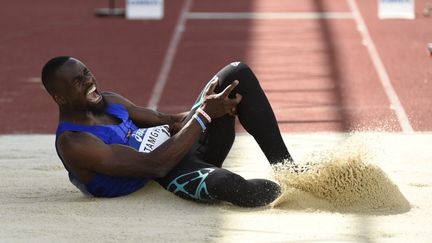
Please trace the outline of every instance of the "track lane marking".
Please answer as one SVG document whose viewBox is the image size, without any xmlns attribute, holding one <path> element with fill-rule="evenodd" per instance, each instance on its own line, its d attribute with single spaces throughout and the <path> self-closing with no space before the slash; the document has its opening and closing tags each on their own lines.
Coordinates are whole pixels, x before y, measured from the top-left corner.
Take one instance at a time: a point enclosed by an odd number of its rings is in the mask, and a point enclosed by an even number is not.
<svg viewBox="0 0 432 243">
<path fill-rule="evenodd" d="M 349 6 L 352 12 L 359 31 L 363 39 L 366 44 L 367 51 L 378 74 L 379 79 L 390 102 L 390 109 L 394 110 L 403 132 L 410 133 L 414 132 L 407 115 L 404 109 L 392 84 L 388 74 L 382 61 L 379 55 L 375 45 L 369 33 L 368 29 L 362 16 L 355 0 L 347 0 Z"/>
<path fill-rule="evenodd" d="M 154 87 L 151 93 L 152 94 L 149 100 L 147 107 L 151 109 L 157 109 L 162 94 L 167 82 L 177 50 L 179 44 L 186 26 L 187 14 L 190 10 L 192 5 L 193 0 L 186 0 L 182 8 L 180 15 L 179 15 L 175 29 L 171 38 L 169 46 L 165 55 L 159 75 Z"/>
<path fill-rule="evenodd" d="M 351 12 L 190 12 L 186 15 L 188 19 L 204 20 L 221 19 L 231 20 L 232 19 L 281 19 L 292 20 L 315 19 L 352 19 L 354 18 Z"/>
</svg>

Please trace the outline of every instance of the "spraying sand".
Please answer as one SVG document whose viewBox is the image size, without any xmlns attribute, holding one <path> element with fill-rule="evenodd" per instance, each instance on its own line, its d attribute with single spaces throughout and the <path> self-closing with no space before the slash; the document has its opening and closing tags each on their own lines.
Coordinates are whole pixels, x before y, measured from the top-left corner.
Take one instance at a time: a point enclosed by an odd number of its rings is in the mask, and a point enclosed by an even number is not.
<svg viewBox="0 0 432 243">
<path fill-rule="evenodd" d="M 397 187 L 387 176 L 382 169 L 372 163 L 373 154 L 367 147 L 364 140 L 361 139 L 361 135 L 356 135 L 346 140 L 342 145 L 325 152 L 307 157 L 305 162 L 310 164 L 307 171 L 302 173 L 294 173 L 289 166 L 279 165 L 275 166 L 275 178 L 283 186 L 284 190 L 283 194 L 273 203 L 273 207 L 288 208 L 293 207 L 307 209 L 314 209 L 356 213 L 389 214 L 407 212 L 410 208 L 410 204 Z"/>
</svg>

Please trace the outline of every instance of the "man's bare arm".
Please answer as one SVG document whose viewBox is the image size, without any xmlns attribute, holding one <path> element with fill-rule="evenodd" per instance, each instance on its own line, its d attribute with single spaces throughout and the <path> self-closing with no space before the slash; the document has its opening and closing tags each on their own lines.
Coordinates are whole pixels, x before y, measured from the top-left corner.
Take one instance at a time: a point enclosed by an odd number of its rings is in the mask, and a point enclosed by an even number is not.
<svg viewBox="0 0 432 243">
<path fill-rule="evenodd" d="M 116 103 L 124 105 L 128 111 L 131 119 L 138 127 L 151 127 L 155 126 L 168 124 L 172 133 L 175 134 L 185 125 L 187 121 L 185 120 L 189 112 L 185 112 L 176 114 L 166 114 L 143 107 L 135 105 L 134 103 L 122 96 L 118 94 L 111 92 L 104 92 L 103 95 L 108 102 L 112 103 Z"/>
<path fill-rule="evenodd" d="M 102 173 L 112 176 L 163 177 L 171 170 L 186 153 L 196 140 L 201 132 L 201 128 L 195 121 L 190 120 L 183 129 L 160 146 L 150 153 L 141 153 L 132 148 L 122 145 L 107 145 L 93 135 L 81 132 L 66 132 L 59 137 L 58 142 L 59 153 L 70 169 L 78 171 L 82 170 Z"/>
</svg>

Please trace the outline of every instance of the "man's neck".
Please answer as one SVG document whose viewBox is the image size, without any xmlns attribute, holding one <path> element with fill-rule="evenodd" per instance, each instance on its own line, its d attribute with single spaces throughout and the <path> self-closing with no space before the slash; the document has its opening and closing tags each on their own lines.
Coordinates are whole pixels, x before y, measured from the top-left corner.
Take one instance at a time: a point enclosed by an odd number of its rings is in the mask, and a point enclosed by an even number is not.
<svg viewBox="0 0 432 243">
<path fill-rule="evenodd" d="M 85 111 L 73 111 L 62 109 L 60 109 L 59 119 L 60 121 L 73 123 L 80 124 L 95 124 L 100 119 L 97 119 L 104 115 L 105 114 L 101 113 L 96 114 L 96 113 L 89 110 Z"/>
<path fill-rule="evenodd" d="M 59 122 L 68 122 L 76 124 L 85 125 L 116 125 L 122 122 L 121 119 L 106 113 L 106 107 L 105 107 L 99 111 L 85 110 L 86 111 L 74 110 L 60 109 Z"/>
</svg>

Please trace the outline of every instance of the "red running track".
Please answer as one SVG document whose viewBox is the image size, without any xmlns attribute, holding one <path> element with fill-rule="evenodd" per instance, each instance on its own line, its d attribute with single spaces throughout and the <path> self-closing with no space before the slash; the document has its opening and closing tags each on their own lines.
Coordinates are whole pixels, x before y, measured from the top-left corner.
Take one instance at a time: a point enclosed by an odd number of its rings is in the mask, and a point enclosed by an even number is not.
<svg viewBox="0 0 432 243">
<path fill-rule="evenodd" d="M 376 1 L 369 0 L 355 1 L 368 29 L 377 52 L 401 105 L 400 109 L 391 109 L 391 101 L 387 95 L 362 35 L 358 30 L 358 19 L 354 18 L 353 9 L 348 0 L 310 0 L 306 1 L 254 0 L 219 1 L 203 0 L 179 0 L 165 1 L 165 17 L 163 21 L 130 21 L 119 18 L 98 18 L 93 15 L 94 9 L 106 6 L 106 1 L 63 1 L 45 0 L 28 2 L 25 7 L 20 1 L 4 0 L 0 12 L 0 22 L 2 33 L 0 37 L 0 115 L 0 133 L 54 133 L 57 121 L 57 108 L 43 89 L 39 79 L 41 66 L 51 57 L 59 55 L 71 55 L 82 60 L 92 69 L 103 89 L 116 91 L 126 96 L 138 104 L 148 105 L 163 65 L 172 64 L 167 73 L 161 96 L 157 98 L 159 110 L 167 112 L 178 112 L 189 108 L 204 83 L 223 66 L 233 61 L 242 61 L 248 63 L 256 73 L 274 108 L 283 132 L 325 131 L 346 131 L 354 129 L 367 129 L 402 130 L 400 121 L 395 112 L 402 110 L 407 114 L 407 121 L 414 131 L 432 131 L 431 102 L 430 96 L 432 89 L 432 59 L 426 51 L 426 44 L 432 41 L 431 18 L 422 17 L 421 13 L 428 0 L 416 1 L 417 13 L 416 20 L 377 20 Z M 207 19 L 196 19 L 197 12 L 277 13 L 292 17 L 295 13 L 334 13 L 341 18 L 295 19 L 283 19 L 274 16 L 269 19 L 258 19 L 254 17 L 239 19 L 239 14 L 233 19 L 216 19 L 207 15 Z M 183 15 L 185 23 L 184 30 L 177 32 L 178 42 L 171 40 Z M 170 46 L 176 51 L 171 64 L 165 55 Z M 185 5 L 190 1 L 191 5 L 188 13 L 181 15 Z"/>
</svg>

